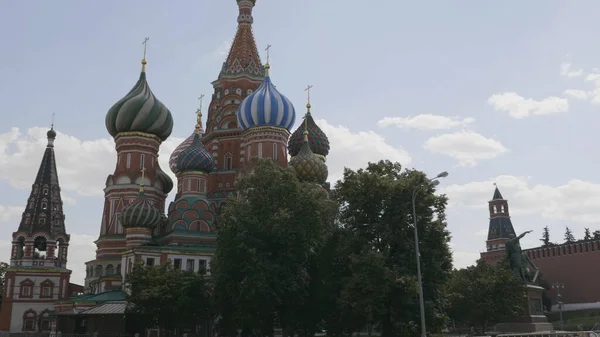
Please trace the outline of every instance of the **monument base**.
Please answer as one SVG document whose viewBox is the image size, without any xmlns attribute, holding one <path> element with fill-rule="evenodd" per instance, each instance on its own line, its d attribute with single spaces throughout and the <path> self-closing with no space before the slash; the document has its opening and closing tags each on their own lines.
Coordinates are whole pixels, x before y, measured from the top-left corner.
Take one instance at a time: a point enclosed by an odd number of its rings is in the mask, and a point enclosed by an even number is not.
<svg viewBox="0 0 600 337">
<path fill-rule="evenodd" d="M 549 323 L 543 312 L 543 308 L 542 295 L 545 288 L 535 285 L 527 284 L 525 288 L 525 297 L 528 313 L 522 318 L 510 323 L 499 323 L 494 326 L 494 334 L 517 333 L 531 333 L 538 332 L 553 331 L 554 329 L 553 325 Z"/>
</svg>

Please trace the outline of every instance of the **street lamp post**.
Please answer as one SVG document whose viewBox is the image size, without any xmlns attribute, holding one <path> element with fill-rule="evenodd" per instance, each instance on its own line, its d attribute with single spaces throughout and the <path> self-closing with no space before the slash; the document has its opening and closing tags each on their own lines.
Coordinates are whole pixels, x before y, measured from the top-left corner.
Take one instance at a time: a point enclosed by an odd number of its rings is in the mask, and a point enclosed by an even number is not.
<svg viewBox="0 0 600 337">
<path fill-rule="evenodd" d="M 564 289 L 564 284 L 557 281 L 552 284 L 552 288 L 557 290 L 557 302 L 559 310 L 560 322 L 560 327 L 561 331 L 564 331 L 563 320 L 563 303 L 562 296 L 560 292 L 560 289 Z"/>
<path fill-rule="evenodd" d="M 413 219 L 414 225 L 415 250 L 417 269 L 417 276 L 419 296 L 420 313 L 421 327 L 421 337 L 426 337 L 427 335 L 425 315 L 425 311 L 422 279 L 421 270 L 420 253 L 418 233 L 416 211 L 416 197 L 421 188 L 425 185 L 420 183 L 414 190 L 412 196 Z M 428 181 L 433 183 L 436 187 L 439 183 L 438 179 L 448 177 L 448 172 L 444 171 Z"/>
</svg>

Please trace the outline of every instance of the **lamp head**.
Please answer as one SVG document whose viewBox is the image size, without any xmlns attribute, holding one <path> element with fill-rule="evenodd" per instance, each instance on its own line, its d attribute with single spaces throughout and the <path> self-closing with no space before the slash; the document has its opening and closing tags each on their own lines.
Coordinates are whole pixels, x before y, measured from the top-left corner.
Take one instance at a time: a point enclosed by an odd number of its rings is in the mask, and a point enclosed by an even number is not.
<svg viewBox="0 0 600 337">
<path fill-rule="evenodd" d="M 435 177 L 438 178 L 444 178 L 448 176 L 449 175 L 447 171 L 444 171 L 440 173 Z"/>
</svg>

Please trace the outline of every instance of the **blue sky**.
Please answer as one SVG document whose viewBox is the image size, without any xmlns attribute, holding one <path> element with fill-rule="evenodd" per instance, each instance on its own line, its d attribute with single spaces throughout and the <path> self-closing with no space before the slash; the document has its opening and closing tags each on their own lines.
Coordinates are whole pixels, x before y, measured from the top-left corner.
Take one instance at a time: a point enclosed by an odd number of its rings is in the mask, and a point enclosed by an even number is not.
<svg viewBox="0 0 600 337">
<path fill-rule="evenodd" d="M 254 32 L 260 50 L 271 43 L 271 76 L 280 91 L 289 97 L 299 111 L 304 111 L 306 85 L 312 84 L 313 113 L 332 141 L 329 163 L 332 180 L 338 178 L 344 166 L 360 168 L 370 160 L 392 159 L 433 174 L 446 170 L 451 173 L 439 187 L 450 196 L 449 222 L 457 267 L 473 263 L 484 246 L 488 217 L 486 206 L 496 182 L 509 202 L 517 231 L 535 230 L 525 245 L 536 245 L 544 225 L 550 226 L 555 240 L 560 242 L 566 225 L 581 237 L 584 227 L 600 228 L 600 185 L 596 184 L 596 156 L 599 92 L 600 50 L 597 45 L 599 2 L 590 0 L 573 2 L 532 0 L 492 2 L 470 1 L 291 1 L 259 0 L 254 11 Z M 16 228 L 45 145 L 45 132 L 56 112 L 56 150 L 67 218 L 66 225 L 73 238 L 69 258 L 75 281 L 83 280 L 83 262 L 95 256 L 91 242 L 98 236 L 103 199 L 102 187 L 114 164 L 114 146 L 104 126 L 105 112 L 133 86 L 139 73 L 143 38 L 148 36 L 148 80 L 153 91 L 172 111 L 175 121 L 174 133 L 161 149 L 162 160 L 193 130 L 198 95 L 209 95 L 236 29 L 236 1 L 108 1 L 98 2 L 66 0 L 55 2 L 35 0 L 0 2 L 0 117 L 0 217 L 0 259 L 7 260 L 11 234 Z"/>
</svg>

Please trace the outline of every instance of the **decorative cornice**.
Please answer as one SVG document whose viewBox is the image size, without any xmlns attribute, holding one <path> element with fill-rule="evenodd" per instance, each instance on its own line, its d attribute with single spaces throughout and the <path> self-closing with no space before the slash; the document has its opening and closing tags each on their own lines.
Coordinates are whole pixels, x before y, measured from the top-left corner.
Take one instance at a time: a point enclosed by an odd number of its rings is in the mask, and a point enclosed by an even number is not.
<svg viewBox="0 0 600 337">
<path fill-rule="evenodd" d="M 150 138 L 156 140 L 160 143 L 162 143 L 162 141 L 158 136 L 147 133 L 134 131 L 130 131 L 132 132 L 122 132 L 117 134 L 115 138 L 115 141 L 120 138 L 123 137 L 139 137 Z"/>
</svg>

